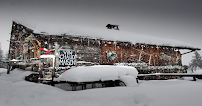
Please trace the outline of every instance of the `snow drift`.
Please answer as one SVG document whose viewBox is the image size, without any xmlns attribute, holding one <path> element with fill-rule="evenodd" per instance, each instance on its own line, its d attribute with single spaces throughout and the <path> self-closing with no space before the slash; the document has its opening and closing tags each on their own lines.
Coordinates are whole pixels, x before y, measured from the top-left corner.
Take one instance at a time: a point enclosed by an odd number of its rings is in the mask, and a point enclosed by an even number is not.
<svg viewBox="0 0 202 106">
<path fill-rule="evenodd" d="M 124 83 L 128 86 L 135 85 L 138 72 L 134 67 L 123 66 L 119 66 L 101 65 L 96 65 L 98 66 L 81 67 L 73 68 L 69 70 L 68 70 L 62 74 L 59 78 L 55 78 L 55 81 L 62 81 L 79 82 L 88 82 L 99 81 L 116 80 L 120 80 L 124 79 L 123 82 L 125 81 L 126 82 L 127 80 L 127 83 Z M 129 80 L 131 81 L 128 81 Z"/>
<path fill-rule="evenodd" d="M 201 106 L 202 102 L 201 100 L 202 96 L 201 90 L 202 86 L 202 80 L 190 81 L 193 79 L 188 77 L 190 79 L 184 80 L 180 79 L 168 80 L 162 80 L 148 81 L 140 80 L 140 83 L 138 87 L 111 87 L 99 89 L 93 89 L 78 91 L 65 91 L 58 88 L 43 84 L 38 83 L 28 82 L 23 79 L 25 75 L 29 75 L 31 72 L 18 69 L 15 69 L 8 74 L 6 74 L 6 69 L 0 68 L 0 106 L 59 106 L 117 106 Z"/>
</svg>

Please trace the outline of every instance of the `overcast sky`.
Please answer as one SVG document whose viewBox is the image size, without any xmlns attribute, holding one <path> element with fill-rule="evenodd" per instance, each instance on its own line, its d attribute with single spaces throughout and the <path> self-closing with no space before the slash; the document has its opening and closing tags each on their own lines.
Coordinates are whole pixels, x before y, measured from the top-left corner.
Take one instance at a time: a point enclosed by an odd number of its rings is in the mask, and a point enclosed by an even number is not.
<svg viewBox="0 0 202 106">
<path fill-rule="evenodd" d="M 47 24 L 45 23 L 61 24 L 72 24 L 92 27 L 101 28 L 105 27 L 108 23 L 120 25 L 120 30 L 154 36 L 157 36 L 165 38 L 169 38 L 186 42 L 191 44 L 202 49 L 202 0 L 0 0 L 0 34 L 1 38 L 0 40 L 2 49 L 7 53 L 9 45 L 10 34 L 11 30 L 12 20 L 18 20 L 28 22 L 40 23 Z M 191 60 L 193 53 L 183 56 L 183 64 L 188 64 Z M 202 55 L 202 51 L 198 52 Z"/>
</svg>

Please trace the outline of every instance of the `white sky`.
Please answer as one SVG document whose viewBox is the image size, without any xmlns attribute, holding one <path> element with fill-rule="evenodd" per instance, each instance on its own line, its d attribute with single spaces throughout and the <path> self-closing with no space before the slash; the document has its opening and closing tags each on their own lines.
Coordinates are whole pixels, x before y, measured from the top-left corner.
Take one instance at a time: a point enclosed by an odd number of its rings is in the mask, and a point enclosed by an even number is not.
<svg viewBox="0 0 202 106">
<path fill-rule="evenodd" d="M 197 47 L 202 48 L 201 36 L 202 32 L 202 5 L 202 0 L 98 0 L 48 0 L 44 1 L 38 0 L 0 0 L 0 34 L 1 38 L 0 40 L 2 49 L 7 53 L 9 45 L 10 34 L 11 30 L 12 20 L 23 20 L 36 23 L 40 23 L 47 24 L 45 23 L 61 24 L 59 23 L 68 24 L 72 24 L 93 27 L 98 28 L 102 28 L 106 26 L 106 24 L 116 24 L 120 25 L 120 30 L 148 35 L 174 39 L 183 41 L 191 44 Z M 188 64 L 193 56 L 193 53 L 191 53 L 183 56 L 183 64 Z M 202 55 L 202 51 L 198 52 Z"/>
</svg>

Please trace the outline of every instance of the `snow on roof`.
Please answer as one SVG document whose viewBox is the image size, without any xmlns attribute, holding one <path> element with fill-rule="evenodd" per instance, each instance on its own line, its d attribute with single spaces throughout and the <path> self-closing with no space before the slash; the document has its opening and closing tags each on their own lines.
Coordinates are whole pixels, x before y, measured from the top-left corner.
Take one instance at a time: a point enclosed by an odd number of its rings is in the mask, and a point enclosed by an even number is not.
<svg viewBox="0 0 202 106">
<path fill-rule="evenodd" d="M 62 81 L 79 82 L 88 82 L 99 81 L 114 80 L 123 79 L 127 79 L 126 76 L 130 76 L 130 78 L 128 77 L 130 80 L 132 75 L 134 77 L 133 79 L 137 78 L 138 70 L 137 72 L 136 68 L 127 66 L 119 66 L 101 65 L 97 65 L 97 66 L 79 67 L 73 68 L 69 70 L 68 70 L 62 74 L 59 78 L 55 78 L 54 80 L 58 81 Z"/>
<path fill-rule="evenodd" d="M 54 25 L 50 23 L 37 23 L 37 26 L 36 23 L 32 22 L 31 26 L 15 20 L 15 22 L 18 22 L 23 25 L 27 25 L 25 26 L 34 30 L 34 33 L 42 34 L 55 35 L 61 35 L 66 34 L 64 35 L 69 35 L 87 38 L 91 38 L 98 39 L 115 41 L 130 42 L 134 44 L 139 43 L 143 43 L 153 45 L 171 46 L 176 47 L 186 47 L 193 48 L 194 46 L 190 44 L 181 41 L 165 38 L 167 39 L 163 38 L 152 36 L 140 34 L 122 31 L 120 30 L 112 30 L 106 29 L 103 25 L 103 29 L 94 28 L 71 25 L 61 24 L 54 24 Z"/>
</svg>

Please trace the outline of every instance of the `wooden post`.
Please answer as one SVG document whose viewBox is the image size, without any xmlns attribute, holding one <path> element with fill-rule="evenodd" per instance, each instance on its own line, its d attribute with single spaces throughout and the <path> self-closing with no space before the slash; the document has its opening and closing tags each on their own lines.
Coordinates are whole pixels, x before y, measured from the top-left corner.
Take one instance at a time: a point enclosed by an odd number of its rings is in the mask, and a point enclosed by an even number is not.
<svg viewBox="0 0 202 106">
<path fill-rule="evenodd" d="M 11 65 L 9 61 L 8 63 L 7 68 L 7 74 L 10 74 L 10 70 L 11 70 L 10 67 L 11 69 Z"/>
<path fill-rule="evenodd" d="M 53 70 L 52 68 L 52 77 L 51 82 L 51 86 L 55 86 L 54 82 L 55 72 L 55 66 Z"/>
<path fill-rule="evenodd" d="M 51 85 L 54 86 L 55 86 L 54 83 L 55 71 L 56 59 L 52 59 L 54 60 L 53 63 L 52 76 Z"/>
<path fill-rule="evenodd" d="M 95 83 L 92 83 L 92 88 L 96 88 L 96 87 Z"/>
<path fill-rule="evenodd" d="M 86 88 L 86 83 L 82 83 L 82 90 L 85 90 Z"/>
<path fill-rule="evenodd" d="M 193 81 L 196 81 L 196 77 L 194 75 L 193 77 Z"/>
<path fill-rule="evenodd" d="M 72 91 L 76 91 L 76 87 L 77 85 L 78 84 L 75 83 L 71 84 L 72 88 Z"/>
</svg>

